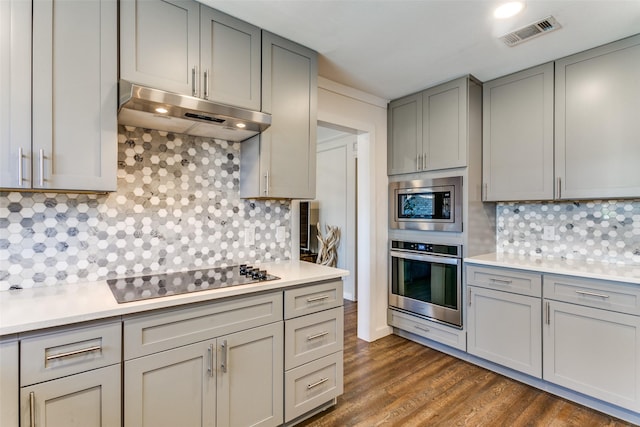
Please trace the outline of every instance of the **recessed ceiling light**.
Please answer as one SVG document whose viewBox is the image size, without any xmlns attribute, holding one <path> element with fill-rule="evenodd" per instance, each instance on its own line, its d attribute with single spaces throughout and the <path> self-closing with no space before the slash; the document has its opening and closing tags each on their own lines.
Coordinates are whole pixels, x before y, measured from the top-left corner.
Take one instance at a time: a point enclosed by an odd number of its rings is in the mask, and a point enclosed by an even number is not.
<svg viewBox="0 0 640 427">
<path fill-rule="evenodd" d="M 243 123 L 237 123 L 236 126 L 237 127 L 241 129 L 245 128 L 247 126 Z"/>
<path fill-rule="evenodd" d="M 501 5 L 494 10 L 494 17 L 498 19 L 503 19 L 508 18 L 514 16 L 520 12 L 524 9 L 524 2 L 517 1 L 519 2 L 511 2 L 505 3 Z"/>
<path fill-rule="evenodd" d="M 167 108 L 159 107 L 154 110 L 158 113 L 164 114 L 168 112 Z"/>
</svg>

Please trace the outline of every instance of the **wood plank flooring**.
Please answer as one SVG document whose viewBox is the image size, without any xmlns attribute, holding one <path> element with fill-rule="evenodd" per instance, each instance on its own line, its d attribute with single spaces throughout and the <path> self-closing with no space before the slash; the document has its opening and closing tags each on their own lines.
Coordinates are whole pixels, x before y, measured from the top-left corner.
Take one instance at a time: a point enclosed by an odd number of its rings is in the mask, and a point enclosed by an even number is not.
<svg viewBox="0 0 640 427">
<path fill-rule="evenodd" d="M 395 335 L 388 336 L 372 343 L 357 339 L 357 303 L 345 301 L 344 394 L 339 398 L 336 406 L 300 424 L 305 427 L 344 426 L 370 427 L 377 426 L 568 426 L 574 427 L 633 426 L 627 423 L 539 390 Z"/>
</svg>

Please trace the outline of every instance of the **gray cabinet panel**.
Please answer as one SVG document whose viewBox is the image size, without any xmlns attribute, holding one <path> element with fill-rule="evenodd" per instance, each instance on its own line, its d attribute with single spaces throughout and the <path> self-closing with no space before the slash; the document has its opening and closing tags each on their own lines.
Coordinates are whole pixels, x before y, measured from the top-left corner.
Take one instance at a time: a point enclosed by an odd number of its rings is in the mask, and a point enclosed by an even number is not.
<svg viewBox="0 0 640 427">
<path fill-rule="evenodd" d="M 553 154 L 554 63 L 549 63 L 488 82 L 483 85 L 483 167 L 484 201 L 529 200 L 552 200 L 554 195 Z"/>
<path fill-rule="evenodd" d="M 31 23 L 32 7 L 30 1 L 12 0 L 2 0 L 0 4 L 0 30 L 1 34 L 0 53 L 0 127 L 0 188 L 30 188 L 31 184 L 31 58 Z"/>
<path fill-rule="evenodd" d="M 416 94 L 390 102 L 388 108 L 388 174 L 392 175 L 413 172 L 422 168 L 422 94 Z"/>
<path fill-rule="evenodd" d="M 241 145 L 241 160 L 249 150 L 251 159 L 258 155 L 258 164 L 243 161 L 241 165 L 240 195 L 244 198 L 294 198 L 311 199 L 315 198 L 317 121 L 317 54 L 304 47 L 270 33 L 262 31 L 262 111 L 272 114 L 272 125 L 266 131 L 250 140 L 250 144 L 245 147 L 246 142 Z"/>
<path fill-rule="evenodd" d="M 640 123 L 638 113 L 640 106 L 640 35 L 584 52 L 556 61 L 556 86 L 555 139 L 556 173 L 561 192 L 556 198 L 567 199 L 619 197 L 640 197 L 640 175 L 638 171 Z"/>
<path fill-rule="evenodd" d="M 22 388 L 20 392 L 22 426 L 36 425 L 42 427 L 74 426 L 93 427 L 121 427 L 121 364 L 111 366 L 66 377 Z M 31 423 L 30 418 L 32 414 L 36 423 Z"/>
<path fill-rule="evenodd" d="M 0 338 L 0 425 L 4 427 L 19 427 L 19 374 L 18 370 L 19 362 L 19 350 L 17 338 L 13 336 L 11 337 Z"/>
</svg>

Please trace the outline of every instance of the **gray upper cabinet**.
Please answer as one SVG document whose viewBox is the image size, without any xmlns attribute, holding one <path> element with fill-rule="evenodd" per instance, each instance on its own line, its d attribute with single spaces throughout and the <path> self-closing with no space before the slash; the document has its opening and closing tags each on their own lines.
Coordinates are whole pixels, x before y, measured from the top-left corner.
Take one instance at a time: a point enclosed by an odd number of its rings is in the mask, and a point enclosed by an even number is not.
<svg viewBox="0 0 640 427">
<path fill-rule="evenodd" d="M 551 200 L 554 196 L 553 140 L 554 82 L 554 64 L 551 62 L 488 82 L 483 85 L 483 201 L 532 200 Z"/>
<path fill-rule="evenodd" d="M 210 99 L 222 103 L 256 110 L 260 109 L 261 86 L 261 30 L 256 27 L 191 0 L 127 0 L 121 2 L 121 78 L 133 82 L 172 92 Z"/>
<path fill-rule="evenodd" d="M 315 198 L 317 111 L 317 53 L 309 49 L 270 33 L 263 31 L 262 64 L 262 111 L 272 114 L 272 126 L 261 134 L 249 139 L 241 144 L 241 165 L 240 196 L 244 198 L 290 198 L 311 199 Z"/>
<path fill-rule="evenodd" d="M 391 175 L 414 172 L 418 170 L 421 165 L 422 153 L 422 93 L 412 95 L 390 102 L 388 108 L 388 174 Z"/>
<path fill-rule="evenodd" d="M 640 78 L 640 35 L 574 55 L 556 61 L 555 79 L 556 83 L 555 139 L 556 177 L 560 192 L 555 197 L 562 199 L 600 198 L 611 197 L 640 197 L 640 173 L 637 166 L 640 155 L 640 144 L 638 138 L 640 134 Z"/>
<path fill-rule="evenodd" d="M 476 113 L 470 111 L 470 87 L 477 84 L 472 78 L 466 76 L 394 101 L 389 104 L 388 117 L 388 175 L 462 167 L 467 166 L 468 122 L 471 114 Z"/>
<path fill-rule="evenodd" d="M 6 15 L 12 8 L 17 19 L 9 26 L 12 38 L 18 43 L 7 52 L 3 42 L 2 60 L 8 59 L 9 66 L 0 78 L 3 94 L 10 93 L 0 103 L 0 147 L 2 170 L 0 174 L 0 187 L 17 189 L 42 189 L 96 191 L 112 191 L 116 190 L 117 158 L 117 6 L 116 2 L 94 0 L 80 3 L 55 0 L 33 3 L 33 26 L 30 13 L 25 21 L 24 16 L 31 7 L 30 2 L 3 2 L 0 7 L 3 26 L 8 19 Z M 78 61 L 78 52 L 82 52 L 82 60 Z M 33 57 L 31 65 L 28 57 Z"/>
</svg>

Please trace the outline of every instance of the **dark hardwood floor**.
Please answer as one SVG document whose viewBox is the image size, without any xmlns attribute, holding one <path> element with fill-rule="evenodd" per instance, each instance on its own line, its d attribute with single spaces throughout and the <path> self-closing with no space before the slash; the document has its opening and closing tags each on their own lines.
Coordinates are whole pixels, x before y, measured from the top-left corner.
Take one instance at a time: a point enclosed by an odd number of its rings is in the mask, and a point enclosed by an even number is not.
<svg viewBox="0 0 640 427">
<path fill-rule="evenodd" d="M 298 425 L 309 427 L 332 426 L 356 426 L 360 427 L 389 426 L 572 426 L 578 427 L 628 426 L 632 425 L 518 382 L 395 335 L 388 336 L 372 343 L 357 339 L 357 303 L 345 301 L 344 378 L 344 392 L 334 407 Z"/>
</svg>

